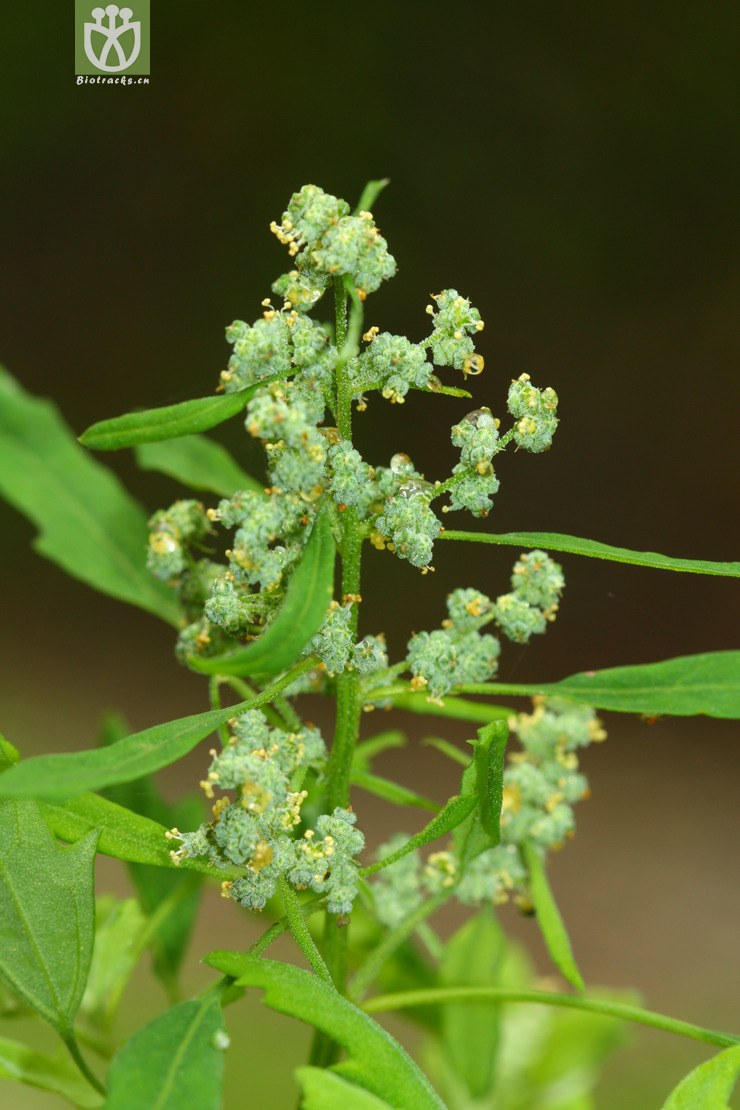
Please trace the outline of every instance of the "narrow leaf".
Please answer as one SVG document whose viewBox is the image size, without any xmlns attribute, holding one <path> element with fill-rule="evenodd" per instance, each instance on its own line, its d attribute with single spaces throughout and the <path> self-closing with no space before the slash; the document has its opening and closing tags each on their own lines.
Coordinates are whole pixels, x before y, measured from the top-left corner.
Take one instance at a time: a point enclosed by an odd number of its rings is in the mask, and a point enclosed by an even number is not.
<svg viewBox="0 0 740 1110">
<path fill-rule="evenodd" d="M 436 813 L 442 808 L 435 802 L 395 782 L 362 770 L 352 770 L 351 780 L 354 785 L 393 804 L 413 807 Z"/>
<path fill-rule="evenodd" d="M 500 839 L 500 818 L 503 790 L 503 777 L 505 750 L 509 729 L 504 721 L 496 721 L 479 729 L 477 739 L 471 742 L 474 749 L 474 760 L 462 775 L 461 794 L 473 796 L 477 804 L 465 821 L 456 829 L 453 838 L 462 866 L 488 849 L 496 846 Z"/>
<path fill-rule="evenodd" d="M 522 685 L 491 683 L 464 686 L 465 692 L 528 696 L 538 695 L 559 696 L 600 709 L 642 714 L 688 716 L 700 714 L 721 718 L 740 718 L 740 651 L 722 651 L 674 658 L 651 664 L 618 667 L 575 674 L 558 682 Z"/>
<path fill-rule="evenodd" d="M 40 802 L 40 811 L 50 831 L 63 840 L 74 843 L 93 831 L 98 831 L 100 835 L 97 849 L 100 853 L 132 863 L 167 869 L 194 871 L 220 878 L 229 878 L 229 873 L 198 858 L 184 859 L 176 868 L 169 854 L 170 848 L 165 836 L 165 826 L 131 811 L 107 799 L 93 793 L 85 793 L 63 803 Z"/>
<path fill-rule="evenodd" d="M 221 656 L 203 658 L 190 656 L 187 663 L 195 670 L 206 674 L 237 675 L 259 674 L 276 675 L 292 665 L 318 630 L 324 619 L 333 593 L 335 550 L 328 512 L 322 509 L 318 515 L 300 561 L 291 576 L 282 605 L 258 639 Z"/>
<path fill-rule="evenodd" d="M 453 761 L 466 767 L 469 761 L 464 752 L 448 741 L 437 737 L 425 737 L 422 741 L 423 745 L 432 747 L 436 749 Z"/>
<path fill-rule="evenodd" d="M 288 965 L 256 957 L 227 952 L 213 952 L 204 960 L 207 964 L 236 979 L 236 985 L 262 988 L 265 992 L 264 1001 L 270 1008 L 290 1015 L 316 1028 L 339 1043 L 350 1058 L 333 1067 L 333 1072 L 364 1088 L 394 1107 L 417 1110 L 443 1110 L 443 1104 L 421 1071 L 400 1045 L 387 1032 L 335 990 L 310 973 Z"/>
<path fill-rule="evenodd" d="M 389 1104 L 367 1090 L 347 1081 L 332 1070 L 309 1066 L 304 1066 L 296 1069 L 295 1075 L 302 1093 L 301 1110 L 394 1110 Z"/>
<path fill-rule="evenodd" d="M 364 188 L 354 212 L 355 216 L 363 211 L 367 211 L 371 212 L 378 195 L 391 183 L 389 178 L 369 180 Z"/>
<path fill-rule="evenodd" d="M 727 1049 L 692 1070 L 677 1086 L 663 1105 L 662 1110 L 729 1110 L 729 1100 L 740 1074 L 740 1045 Z"/>
<path fill-rule="evenodd" d="M 64 1038 L 68 1038 L 84 991 L 92 954 L 94 931 L 93 867 L 97 837 L 94 833 L 71 847 L 62 847 L 51 836 L 34 802 L 23 800 L 0 803 L 0 973 L 14 992 L 40 1013 Z"/>
<path fill-rule="evenodd" d="M 106 1110 L 142 1110 L 142 1093 L 146 1093 L 146 1110 L 185 1110 L 190 1107 L 200 1110 L 221 1110 L 224 1061 L 223 1041 L 224 1035 L 222 1010 L 218 1001 L 210 995 L 201 999 L 183 1002 L 162 1014 L 137 1031 L 121 1048 L 111 1064 Z"/>
<path fill-rule="evenodd" d="M 507 707 L 473 702 L 462 698 L 449 696 L 444 698 L 443 702 L 431 701 L 425 693 L 407 692 L 410 688 L 406 685 L 400 689 L 395 688 L 375 690 L 364 696 L 365 704 L 392 699 L 395 708 L 423 715 L 462 720 L 482 724 L 497 720 L 506 720 L 517 711 Z"/>
<path fill-rule="evenodd" d="M 450 832 L 465 821 L 476 807 L 478 798 L 473 792 L 466 795 L 456 795 L 449 799 L 442 809 L 421 831 L 413 836 L 401 847 L 383 859 L 362 869 L 359 875 L 366 877 L 394 863 L 405 855 Z"/>
<path fill-rule="evenodd" d="M 68 573 L 104 593 L 144 609 L 177 626 L 180 612 L 171 589 L 152 577 L 146 567 L 147 517 L 142 507 L 128 495 L 114 474 L 82 450 L 56 408 L 49 401 L 32 397 L 9 374 L 0 368 L 0 493 L 40 529 L 34 545 L 38 552 L 63 567 Z"/>
<path fill-rule="evenodd" d="M 111 1035 L 114 1021 L 123 992 L 140 958 L 145 942 L 148 922 L 136 899 L 119 900 L 110 895 L 97 899 L 94 949 L 86 987 L 81 1004 L 79 1017 L 99 1038 L 108 1039 Z"/>
<path fill-rule="evenodd" d="M 385 751 L 394 748 L 404 747 L 406 743 L 406 734 L 399 730 L 388 730 L 357 744 L 353 754 L 353 764 L 359 770 L 367 770 L 375 757 Z"/>
<path fill-rule="evenodd" d="M 534 846 L 529 842 L 525 842 L 522 846 L 523 857 L 529 873 L 531 894 L 541 932 L 553 961 L 567 981 L 580 992 L 586 988 L 583 979 L 575 961 L 570 940 L 563 920 L 555 901 L 547 879 L 544 865 Z"/>
<path fill-rule="evenodd" d="M 2 1037 L 0 1041 L 0 1078 L 13 1079 L 23 1084 L 56 1094 L 83 1110 L 95 1110 L 103 1104 L 103 1098 L 85 1079 L 75 1065 L 67 1058 L 47 1056 L 24 1044 Z"/>
<path fill-rule="evenodd" d="M 242 411 L 257 391 L 281 375 L 277 375 L 239 391 L 191 400 L 172 405 L 127 414 L 95 423 L 80 436 L 80 443 L 89 448 L 97 450 L 115 450 L 142 444 L 162 441 L 203 432 L 220 424 Z"/>
<path fill-rule="evenodd" d="M 503 534 L 494 534 L 446 530 L 441 535 L 442 539 L 551 550 L 600 559 L 666 570 L 733 577 L 740 577 L 740 562 L 712 561 L 677 558 L 652 552 L 641 552 L 608 545 L 593 540 L 546 532 L 522 532 Z"/>
<path fill-rule="evenodd" d="M 460 398 L 472 399 L 472 394 L 468 391 L 459 387 L 439 385 L 435 387 L 411 387 L 416 388 L 421 392 L 445 395 Z"/>
<path fill-rule="evenodd" d="M 21 761 L 0 776 L 0 797 L 30 797 L 51 801 L 63 801 L 89 790 L 95 790 L 149 774 L 173 763 L 186 754 L 221 725 L 263 700 L 260 696 L 233 706 L 190 716 L 152 727 L 129 736 L 108 747 L 69 753 L 44 755 Z"/>
<path fill-rule="evenodd" d="M 263 491 L 263 485 L 244 471 L 223 446 L 203 436 L 192 435 L 159 443 L 147 443 L 138 445 L 134 450 L 140 469 L 161 472 L 190 488 L 216 493 L 224 497 L 230 497 L 239 490 Z"/>
</svg>

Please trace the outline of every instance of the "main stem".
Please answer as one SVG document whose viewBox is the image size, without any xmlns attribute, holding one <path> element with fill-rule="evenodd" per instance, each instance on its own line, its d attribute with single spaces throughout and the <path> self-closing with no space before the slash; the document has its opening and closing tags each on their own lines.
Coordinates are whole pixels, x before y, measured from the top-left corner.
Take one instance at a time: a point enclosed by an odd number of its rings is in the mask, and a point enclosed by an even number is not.
<svg viewBox="0 0 740 1110">
<path fill-rule="evenodd" d="M 353 754 L 358 739 L 362 704 L 356 671 L 344 670 L 336 679 L 336 715 L 335 732 L 327 769 L 326 809 L 331 813 L 337 807 L 348 808 L 350 797 L 350 779 Z M 353 317 L 347 326 L 347 292 L 340 279 L 335 279 L 336 332 L 339 355 L 337 366 L 337 429 L 342 439 L 351 442 L 352 391 L 344 369 L 351 353 L 347 350 L 348 338 L 358 331 L 358 302 L 353 301 Z M 361 573 L 361 554 L 363 535 L 354 507 L 347 507 L 342 516 L 343 534 L 340 546 L 342 602 L 350 604 L 350 631 L 354 642 L 357 637 Z M 326 912 L 323 945 L 324 958 L 337 990 L 346 991 L 348 926 L 340 924 L 336 916 Z M 329 1066 L 338 1056 L 338 1046 L 324 1034 L 316 1033 L 310 1061 L 317 1066 Z"/>
</svg>

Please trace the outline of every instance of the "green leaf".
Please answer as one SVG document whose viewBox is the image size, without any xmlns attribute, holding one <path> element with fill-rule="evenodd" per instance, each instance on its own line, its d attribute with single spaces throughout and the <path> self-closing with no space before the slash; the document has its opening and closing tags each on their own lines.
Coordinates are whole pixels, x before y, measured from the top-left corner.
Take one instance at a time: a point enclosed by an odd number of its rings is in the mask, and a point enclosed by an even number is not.
<svg viewBox="0 0 740 1110">
<path fill-rule="evenodd" d="M 221 878 L 229 878 L 228 873 L 198 858 L 184 859 L 176 868 L 169 854 L 170 848 L 165 836 L 166 827 L 96 794 L 86 793 L 62 804 L 45 802 L 40 803 L 40 811 L 50 831 L 63 840 L 74 843 L 95 829 L 99 833 L 98 852 L 128 862 L 169 869 L 195 871 Z M 235 870 L 234 875 L 241 873 Z"/>
<path fill-rule="evenodd" d="M 478 799 L 474 792 L 464 795 L 456 795 L 449 799 L 437 815 L 418 833 L 413 836 L 401 847 L 378 862 L 361 869 L 360 875 L 366 877 L 392 864 L 407 854 L 422 847 L 428 843 L 445 835 L 463 823 L 476 808 Z"/>
<path fill-rule="evenodd" d="M 20 762 L 0 776 L 0 797 L 31 797 L 51 801 L 63 801 L 89 790 L 97 790 L 117 783 L 126 782 L 158 770 L 180 759 L 222 724 L 264 700 L 259 696 L 233 706 L 186 717 L 152 727 L 129 736 L 108 747 L 77 752 L 38 756 Z"/>
<path fill-rule="evenodd" d="M 676 558 L 652 552 L 640 552 L 607 545 L 593 540 L 546 532 L 522 532 L 503 534 L 493 534 L 446 530 L 441 535 L 442 539 L 469 542 L 478 542 L 548 550 L 575 554 L 583 556 L 666 570 L 733 577 L 740 577 L 740 562 L 712 561 Z"/>
<path fill-rule="evenodd" d="M 457 827 L 452 838 L 463 869 L 468 862 L 488 849 L 496 846 L 500 840 L 500 819 L 503 791 L 503 778 L 505 751 L 508 735 L 508 727 L 504 721 L 496 721 L 479 729 L 477 739 L 470 742 L 474 749 L 474 760 L 462 775 L 461 794 L 473 796 L 477 804 L 465 821 Z"/>
<path fill-rule="evenodd" d="M 353 753 L 353 766 L 359 770 L 368 770 L 372 761 L 376 756 L 389 749 L 405 747 L 406 741 L 406 734 L 399 730 L 387 730 L 357 744 Z"/>
<path fill-rule="evenodd" d="M 423 715 L 462 720 L 482 724 L 497 720 L 505 720 L 517 712 L 509 707 L 474 702 L 458 697 L 446 696 L 442 702 L 431 701 L 425 693 L 406 692 L 409 688 L 407 684 L 401 691 L 391 687 L 387 692 L 381 688 L 364 695 L 364 703 L 370 703 L 380 700 L 392 699 L 395 708 Z"/>
<path fill-rule="evenodd" d="M 242 411 L 257 391 L 283 375 L 275 375 L 240 391 L 191 400 L 172 405 L 127 414 L 95 423 L 80 436 L 80 442 L 85 447 L 97 450 L 112 450 L 177 438 L 203 432 L 220 424 Z"/>
<path fill-rule="evenodd" d="M 491 683 L 464 686 L 467 693 L 486 693 L 519 696 L 545 695 L 562 697 L 597 708 L 622 712 L 662 715 L 690 716 L 700 714 L 721 718 L 740 718 L 740 651 L 722 651 L 674 658 L 651 664 L 618 667 L 575 674 L 558 682 L 522 685 Z"/>
<path fill-rule="evenodd" d="M 17 748 L 4 737 L 0 734 L 0 772 L 11 767 L 20 760 L 20 754 Z"/>
<path fill-rule="evenodd" d="M 205 658 L 191 656 L 187 662 L 193 669 L 202 673 L 223 675 L 278 674 L 293 664 L 318 630 L 326 615 L 333 593 L 335 550 L 328 511 L 323 508 L 318 514 L 300 561 L 291 576 L 282 605 L 258 639 L 224 655 Z"/>
<path fill-rule="evenodd" d="M 363 1088 L 348 1082 L 332 1070 L 309 1066 L 296 1068 L 295 1075 L 302 1093 L 301 1110 L 393 1110 L 389 1103 Z"/>
<path fill-rule="evenodd" d="M 442 1007 L 442 1043 L 451 1069 L 462 1080 L 473 1099 L 481 1099 L 489 1092 L 493 1080 L 500 1033 L 501 1005 L 494 1002 L 450 1002 Z M 440 970 L 440 983 L 449 986 L 487 986 L 498 982 L 503 961 L 506 954 L 506 943 L 501 928 L 490 910 L 486 908 L 473 916 L 452 937 L 448 943 Z"/>
<path fill-rule="evenodd" d="M 35 803 L 25 800 L 0 803 L 0 973 L 14 991 L 53 1025 L 64 1039 L 69 1039 L 84 990 L 93 950 L 94 922 L 93 867 L 98 834 L 93 833 L 71 847 L 62 847 L 51 836 Z"/>
<path fill-rule="evenodd" d="M 239 490 L 263 491 L 264 485 L 243 471 L 223 446 L 203 436 L 191 435 L 159 443 L 149 443 L 138 445 L 135 449 L 136 460 L 141 469 L 164 473 L 190 488 L 216 493 L 224 497 L 230 497 Z"/>
<path fill-rule="evenodd" d="M 472 394 L 468 391 L 460 387 L 446 386 L 442 385 L 434 387 L 411 387 L 421 392 L 450 396 L 458 398 L 472 399 Z"/>
<path fill-rule="evenodd" d="M 677 1086 L 663 1105 L 662 1110 L 729 1110 L 728 1102 L 740 1074 L 740 1044 L 721 1052 L 691 1071 Z"/>
<path fill-rule="evenodd" d="M 180 612 L 171 589 L 153 578 L 146 568 L 147 516 L 141 506 L 127 494 L 113 473 L 90 457 L 79 446 L 55 407 L 48 401 L 27 394 L 9 374 L 0 368 L 0 493 L 40 529 L 34 545 L 38 552 L 62 566 L 68 573 L 104 593 L 144 609 L 177 626 Z"/>
<path fill-rule="evenodd" d="M 142 1110 L 142 1093 L 146 1093 L 146 1110 L 186 1110 L 191 1107 L 200 1110 L 221 1110 L 224 1052 L 219 1043 L 224 1036 L 223 1017 L 220 1003 L 211 995 L 200 999 L 180 1003 L 141 1028 L 122 1046 L 111 1064 L 106 1110 Z"/>
<path fill-rule="evenodd" d="M 546 876 L 545 866 L 533 844 L 525 841 L 522 846 L 522 854 L 529 873 L 531 894 L 541 932 L 551 958 L 566 980 L 579 991 L 585 990 L 585 984 L 575 961 L 570 940 L 563 920 L 555 901 Z"/>
<path fill-rule="evenodd" d="M 231 952 L 213 952 L 204 960 L 208 965 L 236 979 L 237 985 L 261 988 L 265 991 L 265 1002 L 269 1007 L 313 1026 L 340 1044 L 350 1057 L 331 1070 L 402 1110 L 443 1110 L 443 1104 L 421 1071 L 400 1045 L 380 1026 L 335 990 L 310 973 L 285 964 Z"/>
<path fill-rule="evenodd" d="M 95 941 L 90 969 L 80 1009 L 80 1018 L 94 1031 L 96 1038 L 108 1039 L 111 1035 L 114 1021 L 123 992 L 139 960 L 145 942 L 148 922 L 136 899 L 119 900 L 110 895 L 97 899 L 95 925 Z"/>
<path fill-rule="evenodd" d="M 434 801 L 418 794 L 403 785 L 362 770 L 353 770 L 351 774 L 351 782 L 357 787 L 364 790 L 393 804 L 418 808 L 436 813 L 442 808 Z"/>
<path fill-rule="evenodd" d="M 422 739 L 422 744 L 426 746 L 430 746 L 436 749 L 453 761 L 464 766 L 468 766 L 468 760 L 463 752 L 447 740 L 437 737 L 426 737 Z"/>
<path fill-rule="evenodd" d="M 355 216 L 363 211 L 367 211 L 371 212 L 378 195 L 391 183 L 389 178 L 369 180 L 364 188 L 354 212 Z"/>
<path fill-rule="evenodd" d="M 83 1110 L 95 1110 L 103 1104 L 103 1098 L 84 1078 L 76 1066 L 67 1058 L 49 1057 L 25 1045 L 3 1037 L 0 1041 L 0 1078 L 8 1078 L 33 1087 L 59 1095 Z"/>
</svg>

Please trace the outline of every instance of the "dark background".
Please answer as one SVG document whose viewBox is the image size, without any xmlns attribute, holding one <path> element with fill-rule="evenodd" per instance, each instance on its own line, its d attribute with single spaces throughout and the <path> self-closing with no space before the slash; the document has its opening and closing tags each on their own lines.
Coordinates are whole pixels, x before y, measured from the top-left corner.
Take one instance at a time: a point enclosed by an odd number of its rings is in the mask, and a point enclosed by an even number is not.
<svg viewBox="0 0 740 1110">
<path fill-rule="evenodd" d="M 444 476 L 457 459 L 448 430 L 469 408 L 485 404 L 504 417 L 507 383 L 523 371 L 560 394 L 561 427 L 547 456 L 508 452 L 497 467 L 502 485 L 488 526 L 496 531 L 553 530 L 685 557 L 737 559 L 738 459 L 737 296 L 740 274 L 737 44 L 740 21 L 732 3 L 407 4 L 278 6 L 154 1 L 150 86 L 75 86 L 71 4 L 14 5 L 2 15 L 5 58 L 0 74 L 4 159 L 0 263 L 4 281 L 0 357 L 29 390 L 53 396 L 76 432 L 106 415 L 210 393 L 228 356 L 222 328 L 234 318 L 254 319 L 287 257 L 267 228 L 307 180 L 354 202 L 368 177 L 391 177 L 374 213 L 399 265 L 399 276 L 367 301 L 366 323 L 422 338 L 429 292 L 454 285 L 481 309 L 486 373 L 473 381 L 474 403 L 412 394 L 403 407 L 373 399 L 357 425 L 359 443 L 375 463 L 405 449 L 428 477 Z M 643 987 L 649 1004 L 710 1025 L 730 1025 L 732 937 L 738 919 L 733 724 L 708 720 L 643 722 L 607 715 L 611 741 L 585 757 L 595 794 L 580 816 L 580 836 L 553 864 L 553 874 L 588 981 Z M 28 551 L 33 528 L 1 506 L 0 565 L 3 574 L 2 725 L 24 752 L 90 746 L 101 711 L 116 705 L 137 728 L 204 707 L 203 685 L 171 662 L 171 633 L 146 615 L 94 595 Z M 568 583 L 557 624 L 527 649 L 505 647 L 500 676 L 517 681 L 554 679 L 579 670 L 738 646 L 736 583 L 561 556 Z M 439 545 L 432 577 L 374 551 L 368 554 L 363 632 L 385 630 L 398 653 L 409 630 L 437 625 L 449 587 L 469 584 L 494 595 L 505 590 L 516 549 Z M 706 1053 L 643 1033 L 599 1094 L 602 1107 L 657 1105 L 679 1073 Z M 440 795 L 451 788 L 447 766 L 414 748 L 405 762 L 384 769 Z M 180 493 L 167 479 L 136 473 L 129 458 L 107 459 L 151 509 Z M 243 920 L 217 901 L 198 950 L 242 943 Z M 364 798 L 363 823 L 377 840 L 395 818 Z M 531 928 L 511 920 L 547 970 Z M 224 435 L 237 454 L 245 450 L 237 421 Z M 197 782 L 202 758 L 195 756 L 180 781 Z M 471 518 L 459 513 L 446 523 L 467 529 Z"/>
</svg>

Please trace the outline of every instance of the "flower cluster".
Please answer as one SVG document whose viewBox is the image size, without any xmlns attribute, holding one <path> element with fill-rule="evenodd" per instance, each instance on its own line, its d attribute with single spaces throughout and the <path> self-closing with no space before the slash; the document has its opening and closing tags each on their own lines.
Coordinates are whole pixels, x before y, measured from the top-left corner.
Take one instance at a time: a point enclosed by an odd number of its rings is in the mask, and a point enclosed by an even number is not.
<svg viewBox="0 0 740 1110">
<path fill-rule="evenodd" d="M 487 407 L 469 412 L 458 425 L 453 426 L 451 433 L 452 443 L 461 449 L 461 460 L 453 469 L 453 479 L 450 483 L 450 505 L 445 507 L 443 511 L 466 509 L 479 518 L 487 516 L 491 506 L 491 497 L 498 491 L 499 483 L 495 475 L 492 460 L 498 449 L 499 422 Z"/>
<path fill-rule="evenodd" d="M 513 431 L 513 438 L 518 445 L 534 453 L 539 453 L 549 448 L 558 422 L 556 415 L 558 400 L 557 393 L 550 387 L 540 390 L 530 384 L 530 375 L 523 374 L 512 383 L 509 390 L 507 404 L 509 412 L 516 420 Z"/>
<path fill-rule="evenodd" d="M 428 343 L 431 349 L 434 362 L 440 366 L 449 366 L 463 371 L 465 375 L 476 375 L 481 373 L 484 367 L 484 360 L 480 354 L 476 354 L 472 335 L 483 330 L 484 324 L 477 309 L 454 289 L 447 289 L 431 297 L 434 303 L 427 306 L 427 312 L 433 319 L 433 331 Z"/>
<path fill-rule="evenodd" d="M 214 805 L 212 821 L 193 832 L 169 831 L 169 839 L 179 841 L 181 846 L 171 854 L 174 861 L 204 856 L 217 867 L 244 867 L 244 875 L 223 884 L 224 894 L 250 909 L 262 909 L 275 890 L 278 877 L 283 876 L 298 889 L 309 888 L 326 896 L 330 913 L 349 913 L 359 880 L 354 857 L 363 849 L 364 837 L 354 826 L 354 813 L 338 808 L 330 815 L 318 816 L 315 829 L 306 829 L 302 837 L 295 837 L 295 830 L 301 821 L 301 808 L 308 793 L 298 787 L 307 770 L 323 768 L 326 752 L 319 730 L 307 725 L 295 732 L 269 727 L 265 716 L 257 710 L 246 713 L 232 721 L 232 736 L 221 752 L 214 751 L 206 780 L 201 785 L 210 799 L 216 790 L 236 792 L 234 800 L 223 794 Z"/>
<path fill-rule="evenodd" d="M 363 352 L 349 363 L 347 370 L 353 389 L 354 396 L 359 400 L 366 391 L 379 390 L 384 398 L 396 403 L 403 403 L 410 388 L 428 389 L 434 366 L 428 361 L 424 344 L 415 344 L 405 337 L 382 332 L 376 327 L 370 329 L 363 338 L 369 344 Z"/>
<path fill-rule="evenodd" d="M 393 928 L 427 896 L 453 887 L 456 898 L 466 905 L 501 904 L 513 896 L 521 905 L 528 905 L 527 872 L 519 849 L 526 840 L 541 854 L 560 847 L 574 832 L 573 805 L 589 795 L 588 781 L 578 770 L 577 749 L 605 739 L 606 735 L 592 709 L 565 700 L 535 698 L 533 712 L 512 717 L 508 725 L 518 736 L 522 749 L 510 755 L 505 768 L 500 843 L 467 863 L 462 873 L 454 849 L 432 852 L 424 862 L 418 852 L 412 852 L 378 873 L 372 884 L 378 917 L 385 924 Z M 408 837 L 398 837 L 377 850 L 380 859 L 403 846 Z"/>
<path fill-rule="evenodd" d="M 210 523 L 202 504 L 194 500 L 181 500 L 172 505 L 169 509 L 157 511 L 149 521 L 149 542 L 147 554 L 147 567 L 156 578 L 171 583 L 179 579 L 191 561 L 190 548 L 197 546 L 211 531 Z"/>
<path fill-rule="evenodd" d="M 427 691 L 431 698 L 439 699 L 455 687 L 464 683 L 483 682 L 492 677 L 496 670 L 500 647 L 499 640 L 489 634 L 481 634 L 481 628 L 493 619 L 492 603 L 486 596 L 473 589 L 456 589 L 447 598 L 448 618 L 439 630 L 414 634 L 408 644 L 408 667 L 413 676 L 412 685 L 414 689 Z"/>
<path fill-rule="evenodd" d="M 497 598 L 493 611 L 493 618 L 507 637 L 516 643 L 527 643 L 531 635 L 544 632 L 547 622 L 555 619 L 561 594 L 564 587 L 562 568 L 544 552 L 537 550 L 521 556 L 514 568 L 511 580 L 512 591 Z"/>
<path fill-rule="evenodd" d="M 356 216 L 350 215 L 348 204 L 313 185 L 307 185 L 293 195 L 280 223 L 273 222 L 270 227 L 281 243 L 288 246 L 290 254 L 295 260 L 297 279 L 289 273 L 279 280 L 279 289 L 293 305 L 291 293 L 298 285 L 301 275 L 305 274 L 307 284 L 313 292 L 321 290 L 320 282 L 332 277 L 349 276 L 362 298 L 376 290 L 382 282 L 395 274 L 396 264 L 376 226 L 371 213 L 362 211 Z"/>
</svg>

